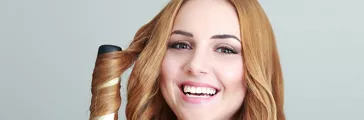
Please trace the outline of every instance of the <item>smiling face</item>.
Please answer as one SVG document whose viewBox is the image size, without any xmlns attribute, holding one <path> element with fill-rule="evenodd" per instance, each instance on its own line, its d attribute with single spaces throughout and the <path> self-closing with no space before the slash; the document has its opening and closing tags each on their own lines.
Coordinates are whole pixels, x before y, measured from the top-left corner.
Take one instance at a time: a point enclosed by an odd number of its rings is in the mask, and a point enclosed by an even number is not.
<svg viewBox="0 0 364 120">
<path fill-rule="evenodd" d="M 233 115 L 241 106 L 245 97 L 246 89 L 245 81 L 243 75 L 243 62 L 241 50 L 242 50 L 239 25 L 238 17 L 233 6 L 228 1 L 222 0 L 193 0 L 185 2 L 179 11 L 174 22 L 173 29 L 170 37 L 168 41 L 168 48 L 162 63 L 161 74 L 161 80 L 160 85 L 163 96 L 169 106 L 179 119 L 189 120 L 190 119 L 208 120 L 223 119 L 230 119 Z"/>
</svg>

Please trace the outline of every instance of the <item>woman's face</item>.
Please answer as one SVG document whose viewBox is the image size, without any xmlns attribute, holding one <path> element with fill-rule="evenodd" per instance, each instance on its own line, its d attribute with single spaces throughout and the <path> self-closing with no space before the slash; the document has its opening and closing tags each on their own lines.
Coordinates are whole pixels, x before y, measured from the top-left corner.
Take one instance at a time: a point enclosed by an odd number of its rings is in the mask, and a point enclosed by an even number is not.
<svg viewBox="0 0 364 120">
<path fill-rule="evenodd" d="M 179 119 L 200 119 L 198 120 L 229 119 L 241 106 L 244 99 L 246 88 L 245 82 L 243 78 L 243 70 L 242 51 L 238 17 L 233 7 L 228 1 L 222 0 L 192 0 L 184 3 L 182 7 L 179 11 L 176 17 L 168 44 L 168 48 L 162 64 L 161 75 L 161 91 L 167 103 Z"/>
</svg>

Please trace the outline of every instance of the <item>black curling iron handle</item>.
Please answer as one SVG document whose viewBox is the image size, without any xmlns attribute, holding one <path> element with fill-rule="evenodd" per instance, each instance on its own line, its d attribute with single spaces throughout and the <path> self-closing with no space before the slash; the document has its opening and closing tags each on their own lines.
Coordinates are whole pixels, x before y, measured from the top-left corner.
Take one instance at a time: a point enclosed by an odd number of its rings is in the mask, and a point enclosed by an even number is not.
<svg viewBox="0 0 364 120">
<path fill-rule="evenodd" d="M 122 50 L 119 46 L 113 45 L 101 45 L 98 50 L 98 55 L 105 54 L 103 53 L 108 53 L 116 51 L 122 51 Z"/>
</svg>

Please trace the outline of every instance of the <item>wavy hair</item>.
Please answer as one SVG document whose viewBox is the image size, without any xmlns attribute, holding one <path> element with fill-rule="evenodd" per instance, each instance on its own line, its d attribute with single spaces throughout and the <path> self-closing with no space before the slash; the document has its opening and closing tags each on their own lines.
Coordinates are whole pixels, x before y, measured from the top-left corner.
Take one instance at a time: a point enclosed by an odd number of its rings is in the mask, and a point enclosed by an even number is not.
<svg viewBox="0 0 364 120">
<path fill-rule="evenodd" d="M 108 81 L 118 77 L 127 69 L 134 64 L 134 66 L 128 81 L 127 88 L 127 95 L 126 118 L 129 120 L 149 120 L 153 119 L 162 120 L 178 119 L 166 103 L 161 93 L 159 79 L 161 66 L 167 47 L 167 41 L 170 35 L 173 25 L 174 20 L 180 8 L 186 0 L 172 0 L 161 11 L 158 15 L 154 17 L 151 21 L 140 28 L 137 32 L 132 42 L 126 50 L 109 53 L 102 55 L 97 58 L 92 81 L 92 99 L 90 109 L 91 112 L 90 119 L 97 118 L 103 115 L 117 112 L 120 106 L 120 84 L 104 88 L 105 90 L 99 88 Z M 271 25 L 266 15 L 257 0 L 229 0 L 231 4 L 235 7 L 239 20 L 242 42 L 242 48 L 244 68 L 244 74 L 248 89 L 242 106 L 240 110 L 236 112 L 233 119 L 240 120 L 285 120 L 283 106 L 284 100 L 282 72 L 274 35 Z M 118 119 L 116 114 L 114 119 Z"/>
</svg>

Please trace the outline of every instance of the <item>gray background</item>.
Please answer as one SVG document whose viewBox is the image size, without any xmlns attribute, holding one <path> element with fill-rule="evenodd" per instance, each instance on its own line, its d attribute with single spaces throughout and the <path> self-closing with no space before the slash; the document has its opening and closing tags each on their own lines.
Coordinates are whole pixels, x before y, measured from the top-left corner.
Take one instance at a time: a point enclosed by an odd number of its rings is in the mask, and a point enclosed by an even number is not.
<svg viewBox="0 0 364 120">
<path fill-rule="evenodd" d="M 98 46 L 102 44 L 115 44 L 125 48 L 130 42 L 137 29 L 150 20 L 161 10 L 168 0 L 106 0 L 102 1 L 97 0 L 0 0 L 0 106 L 0 120 L 77 120 L 88 119 L 91 95 L 90 90 L 91 78 Z M 260 0 L 272 23 L 277 39 L 285 80 L 285 104 L 286 116 L 290 120 L 364 120 L 364 107 L 364 62 L 364 35 L 363 1 L 357 0 Z M 119 113 L 124 120 L 125 101 Z M 123 75 L 124 83 L 130 71 Z"/>
</svg>

